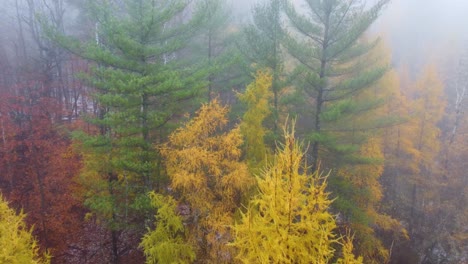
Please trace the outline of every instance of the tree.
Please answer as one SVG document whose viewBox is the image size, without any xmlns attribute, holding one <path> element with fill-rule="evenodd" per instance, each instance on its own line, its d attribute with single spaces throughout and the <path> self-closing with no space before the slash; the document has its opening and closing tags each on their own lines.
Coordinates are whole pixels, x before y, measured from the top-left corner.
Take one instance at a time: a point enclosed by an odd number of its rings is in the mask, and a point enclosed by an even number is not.
<svg viewBox="0 0 468 264">
<path fill-rule="evenodd" d="M 152 205 L 157 211 L 155 218 L 155 230 L 149 230 L 144 236 L 140 245 L 144 250 L 146 258 L 146 263 L 192 263 L 195 259 L 195 253 L 192 246 L 185 241 L 186 234 L 182 219 L 177 213 L 177 202 L 170 196 L 165 196 L 152 192 L 148 194 L 150 195 Z"/>
<path fill-rule="evenodd" d="M 266 72 L 258 71 L 254 82 L 247 86 L 245 93 L 239 95 L 239 100 L 247 105 L 247 110 L 244 114 L 240 125 L 241 131 L 245 139 L 245 148 L 246 158 L 249 164 L 250 169 L 255 172 L 266 165 L 266 158 L 269 152 L 265 142 L 265 135 L 267 132 L 263 124 L 265 119 L 270 113 L 269 100 L 272 96 L 271 87 L 272 78 L 270 74 Z"/>
<path fill-rule="evenodd" d="M 367 163 L 354 165 L 338 170 L 337 174 L 344 179 L 350 182 L 356 191 L 349 190 L 346 192 L 338 193 L 339 199 L 335 202 L 339 204 L 336 206 L 350 224 L 351 229 L 355 232 L 355 236 L 357 244 L 356 249 L 366 260 L 366 263 L 385 263 L 389 261 L 389 252 L 381 240 L 376 234 L 376 231 L 384 231 L 390 233 L 393 239 L 404 238 L 408 238 L 407 232 L 398 221 L 383 213 L 379 209 L 383 195 L 383 189 L 379 181 L 384 169 L 384 155 L 382 151 L 382 139 L 379 137 L 374 137 L 361 147 L 360 154 L 370 160 Z"/>
<path fill-rule="evenodd" d="M 444 84 L 440 81 L 435 66 L 428 66 L 423 71 L 417 82 L 400 87 L 406 94 L 398 90 L 394 94 L 393 98 L 387 106 L 388 110 L 402 117 L 406 121 L 386 130 L 384 134 L 384 154 L 386 159 L 383 180 L 386 189 L 384 202 L 388 207 L 391 214 L 408 223 L 407 227 L 411 241 L 397 241 L 394 249 L 397 255 L 402 255 L 404 259 L 415 261 L 430 252 L 437 243 L 435 238 L 443 231 L 434 231 L 439 227 L 445 226 L 445 214 L 438 208 L 442 208 L 440 195 L 442 166 L 440 148 L 441 133 L 439 123 L 444 113 L 445 103 L 443 92 Z"/>
<path fill-rule="evenodd" d="M 284 84 L 282 78 L 284 74 L 283 57 L 281 43 L 282 38 L 284 33 L 282 28 L 281 11 L 281 0 L 269 0 L 267 2 L 255 5 L 253 9 L 253 23 L 245 27 L 243 31 L 243 38 L 240 44 L 240 48 L 247 60 L 251 66 L 253 72 L 267 68 L 271 70 L 272 74 L 272 90 L 273 94 L 272 99 L 273 127 L 273 132 L 278 134 L 278 120 L 281 113 L 280 108 L 280 100 L 281 94 Z"/>
<path fill-rule="evenodd" d="M 376 19 L 388 0 L 380 0 L 368 9 L 364 9 L 362 1 L 306 1 L 307 12 L 298 13 L 290 3 L 286 6 L 285 11 L 292 31 L 285 37 L 284 43 L 289 53 L 297 62 L 297 67 L 292 73 L 293 77 L 298 80 L 297 89 L 306 99 L 307 119 L 307 123 L 311 124 L 311 131 L 308 136 L 312 143 L 311 154 L 312 169 L 316 169 L 325 152 L 332 151 L 339 157 L 348 154 L 346 150 L 347 146 L 333 145 L 334 141 L 326 131 L 327 120 L 323 117 L 330 114 L 334 117 L 332 121 L 337 122 L 339 118 L 363 111 L 358 107 L 350 107 L 349 99 L 353 96 L 368 88 L 383 76 L 387 67 L 377 64 L 373 67 L 364 67 L 364 65 L 372 63 L 361 59 L 376 45 L 377 41 L 368 42 L 362 38 L 363 34 Z"/>
<path fill-rule="evenodd" d="M 219 133 L 227 124 L 226 116 L 228 109 L 219 105 L 216 99 L 208 105 L 203 105 L 194 118 L 182 128 L 180 128 L 170 135 L 169 142 L 160 149 L 165 160 L 166 166 L 171 182 L 171 186 L 180 196 L 180 201 L 189 208 L 188 220 L 189 240 L 197 250 L 197 260 L 206 263 L 223 263 L 231 261 L 232 257 L 231 249 L 227 245 L 231 238 L 229 225 L 233 224 L 235 212 L 239 206 L 243 193 L 247 191 L 251 185 L 252 181 L 246 164 L 240 161 L 241 155 L 241 146 L 243 142 L 239 127 L 233 129 L 226 133 Z"/>
<path fill-rule="evenodd" d="M 66 255 L 71 253 L 72 247 L 76 247 L 83 232 L 83 223 L 84 209 L 78 199 L 71 192 L 76 186 L 72 179 L 78 172 L 81 164 L 78 156 L 72 150 L 70 137 L 66 132 L 67 126 L 60 126 L 55 113 L 60 112 L 58 100 L 50 96 L 48 82 L 37 81 L 19 82 L 15 85 L 16 95 L 8 94 L 0 94 L 0 121 L 1 136 L 0 149 L 0 187 L 4 195 L 11 202 L 11 206 L 16 209 L 22 208 L 27 214 L 25 220 L 28 225 L 36 225 L 33 234 L 37 237 L 42 248 L 48 248 L 54 256 L 54 260 L 61 262 Z"/>
<path fill-rule="evenodd" d="M 202 39 L 198 42 L 199 48 L 191 52 L 204 54 L 204 56 L 197 57 L 194 59 L 206 60 L 210 71 L 208 75 L 207 92 L 207 101 L 209 102 L 217 96 L 221 91 L 222 87 L 229 87 L 228 83 L 235 81 L 230 74 L 231 67 L 238 63 L 238 57 L 236 53 L 233 49 L 233 33 L 232 16 L 225 0 L 200 0 L 198 3 L 198 8 L 202 9 L 206 16 L 206 20 L 202 27 L 200 36 Z"/>
<path fill-rule="evenodd" d="M 65 48 L 81 57 L 96 62 L 90 74 L 82 76 L 90 86 L 95 87 L 96 91 L 92 96 L 97 102 L 99 109 L 97 114 L 88 118 L 89 124 L 97 126 L 93 133 L 82 133 L 77 136 L 77 140 L 84 157 L 91 160 L 85 160 L 80 182 L 87 190 L 84 197 L 85 203 L 99 220 L 107 226 L 111 232 L 111 262 L 117 263 L 122 252 L 129 252 L 120 243 L 127 240 L 119 238 L 123 231 L 144 232 L 144 224 L 150 216 L 150 203 L 146 195 L 148 191 L 162 187 L 162 172 L 159 165 L 161 161 L 159 156 L 152 145 L 165 139 L 170 129 L 169 124 L 186 110 L 206 85 L 207 68 L 199 65 L 187 63 L 181 58 L 181 54 L 200 27 L 204 17 L 199 13 L 189 12 L 189 1 L 180 0 L 174 1 L 163 0 L 113 1 L 90 0 L 86 2 L 86 11 L 96 26 L 96 39 L 84 43 L 62 35 L 50 28 L 48 34 Z M 99 184 L 90 184 L 90 179 Z"/>
<path fill-rule="evenodd" d="M 25 215 L 21 211 L 18 215 L 13 209 L 9 208 L 8 204 L 1 195 L 0 197 L 0 248 L 2 249 L 0 252 L 0 262 L 5 263 L 19 264 L 24 263 L 32 263 L 36 264 L 45 263 L 50 263 L 50 256 L 46 254 L 42 255 L 40 254 L 38 245 L 32 234 L 32 230 L 28 229 L 24 221 Z"/>
<path fill-rule="evenodd" d="M 424 209 L 420 207 L 423 203 L 423 194 L 419 192 L 420 186 L 430 187 L 429 180 L 433 177 L 440 173 L 440 168 L 435 167 L 435 160 L 439 153 L 440 149 L 440 131 L 438 123 L 444 115 L 445 102 L 443 92 L 444 85 L 439 78 L 435 66 L 431 65 L 425 68 L 420 79 L 413 86 L 413 95 L 415 98 L 414 106 L 415 114 L 414 120 L 416 127 L 416 133 L 412 135 L 412 140 L 414 140 L 416 149 L 419 153 L 415 160 L 419 170 L 417 174 L 413 175 L 412 179 L 410 225 L 409 230 L 411 235 L 414 235 L 414 228 L 417 228 L 417 217 L 416 213 Z"/>
<path fill-rule="evenodd" d="M 279 147 L 272 164 L 267 167 L 256 179 L 259 193 L 250 201 L 245 213 L 242 214 L 240 223 L 234 224 L 235 237 L 231 245 L 238 249 L 237 260 L 243 263 L 329 263 L 335 256 L 335 248 L 340 240 L 334 232 L 337 227 L 334 216 L 328 211 L 332 202 L 326 191 L 326 178 L 320 175 L 317 170 L 311 175 L 307 175 L 304 160 L 304 154 L 299 143 L 294 139 L 294 127 L 291 131 L 285 130 L 284 138 L 284 145 Z M 362 263 L 362 258 L 356 259 L 352 254 L 352 244 L 346 243 L 343 253 L 349 263 Z"/>
</svg>

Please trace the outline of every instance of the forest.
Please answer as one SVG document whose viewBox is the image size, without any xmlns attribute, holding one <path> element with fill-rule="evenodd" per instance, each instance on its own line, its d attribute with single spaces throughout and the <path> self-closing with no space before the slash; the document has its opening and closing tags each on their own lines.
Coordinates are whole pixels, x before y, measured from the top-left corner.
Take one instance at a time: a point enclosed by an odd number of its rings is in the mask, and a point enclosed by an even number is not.
<svg viewBox="0 0 468 264">
<path fill-rule="evenodd" d="M 400 40 L 387 35 L 380 19 L 399 0 L 259 0 L 246 7 L 229 0 L 4 0 L 0 43 L 0 263 L 113 263 L 217 263 L 462 264 L 468 262 L 468 138 L 468 42 L 448 40 L 444 47 L 435 50 L 394 48 L 412 35 L 399 34 Z M 423 42 L 429 46 L 436 39 Z"/>
</svg>

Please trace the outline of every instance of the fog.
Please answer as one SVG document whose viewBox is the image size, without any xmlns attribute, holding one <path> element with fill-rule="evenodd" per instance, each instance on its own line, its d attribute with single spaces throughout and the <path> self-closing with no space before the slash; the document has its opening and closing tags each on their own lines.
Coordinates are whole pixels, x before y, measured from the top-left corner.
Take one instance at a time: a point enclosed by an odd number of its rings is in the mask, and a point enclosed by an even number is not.
<svg viewBox="0 0 468 264">
<path fill-rule="evenodd" d="M 384 11 L 373 29 L 373 32 L 382 35 L 388 42 L 394 54 L 394 61 L 397 65 L 404 64 L 411 64 L 410 67 L 416 67 L 431 60 L 443 60 L 447 53 L 459 53 L 461 49 L 465 46 L 468 39 L 468 1 L 464 0 L 393 0 L 388 7 Z"/>
<path fill-rule="evenodd" d="M 416 70 L 422 65 L 430 62 L 436 62 L 449 63 L 447 56 L 454 57 L 464 49 L 468 44 L 468 0 L 392 0 L 388 6 L 384 9 L 381 15 L 370 31 L 375 36 L 379 36 L 383 38 L 392 51 L 394 66 L 399 66 L 404 65 Z M 234 8 L 236 16 L 244 21 L 248 19 L 253 5 L 263 1 L 239 0 L 231 0 L 231 4 Z M 297 7 L 301 8 L 305 2 L 301 0 L 293 0 Z M 371 3 L 375 1 L 369 1 L 366 3 Z"/>
<path fill-rule="evenodd" d="M 323 23 L 323 33 L 293 17 L 279 16 L 270 9 L 256 14 L 256 25 L 249 27 L 254 5 L 273 0 L 0 0 L 3 18 L 0 22 L 0 233 L 7 230 L 13 234 L 31 233 L 38 240 L 0 239 L 0 250 L 17 241 L 10 253 L 24 253 L 15 246 L 22 244 L 37 253 L 48 248 L 53 256 L 52 263 L 141 263 L 148 262 L 235 263 L 235 257 L 254 263 L 266 258 L 275 262 L 316 263 L 320 259 L 354 258 L 350 251 L 363 257 L 363 263 L 414 264 L 467 264 L 468 146 L 468 0 L 391 0 L 368 30 L 361 28 L 363 16 L 354 12 L 382 0 L 278 0 L 293 2 L 299 13 L 323 21 L 306 7 L 307 1 L 321 4 L 338 3 L 332 23 Z M 20 211 L 27 225 L 11 225 L 3 215 Z M 378 37 L 382 40 L 374 50 L 365 45 Z M 41 250 L 31 249 L 31 244 L 40 245 Z M 321 249 L 315 249 L 319 236 Z"/>
</svg>

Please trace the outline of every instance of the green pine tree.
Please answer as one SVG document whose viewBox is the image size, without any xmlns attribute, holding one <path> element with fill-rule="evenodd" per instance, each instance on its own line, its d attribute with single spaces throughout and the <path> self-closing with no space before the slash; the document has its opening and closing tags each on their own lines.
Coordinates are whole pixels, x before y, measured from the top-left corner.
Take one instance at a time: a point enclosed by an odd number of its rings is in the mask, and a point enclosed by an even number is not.
<svg viewBox="0 0 468 264">
<path fill-rule="evenodd" d="M 284 68 L 283 63 L 284 62 L 281 41 L 284 34 L 282 27 L 281 13 L 282 9 L 280 0 L 269 0 L 266 2 L 255 5 L 253 9 L 253 22 L 244 28 L 242 41 L 240 41 L 240 46 L 244 56 L 250 65 L 251 71 L 255 72 L 267 68 L 272 71 L 272 91 L 273 93 L 271 105 L 273 122 L 272 130 L 277 138 L 278 134 L 278 122 L 281 112 L 280 108 L 282 91 L 285 85 L 282 77 Z"/>
<path fill-rule="evenodd" d="M 362 1 L 328 1 L 307 1 L 306 12 L 297 12 L 291 4 L 286 5 L 285 10 L 291 29 L 284 43 L 290 55 L 295 58 L 297 67 L 291 72 L 291 79 L 296 79 L 297 90 L 304 99 L 305 105 L 302 114 L 310 126 L 308 136 L 311 141 L 311 150 L 312 168 L 316 169 L 320 160 L 327 161 L 323 154 L 328 153 L 328 159 L 332 156 L 338 159 L 349 158 L 350 154 L 358 149 L 347 143 L 341 144 L 332 132 L 337 130 L 353 132 L 352 127 L 335 127 L 342 122 L 375 107 L 375 102 L 369 101 L 357 104 L 353 101 L 353 97 L 372 86 L 383 76 L 387 69 L 385 65 L 379 65 L 377 60 L 366 60 L 366 56 L 379 41 L 369 42 L 363 39 L 364 33 L 376 19 L 388 0 L 380 0 L 370 8 L 364 10 Z"/>
<path fill-rule="evenodd" d="M 316 170 L 321 162 L 327 168 L 336 168 L 329 180 L 330 190 L 337 195 L 337 201 L 332 205 L 342 216 L 344 222 L 355 228 L 359 253 L 365 257 L 369 263 L 381 263 L 388 257 L 388 253 L 375 234 L 375 229 L 380 228 L 379 222 L 396 223 L 392 219 L 378 213 L 377 206 L 369 201 L 376 201 L 380 200 L 381 187 L 378 181 L 382 170 L 373 169 L 381 167 L 378 141 L 368 141 L 378 136 L 378 129 L 396 122 L 379 111 L 385 100 L 386 91 L 378 90 L 379 82 L 388 70 L 387 61 L 382 58 L 383 52 L 378 48 L 379 40 L 369 41 L 364 36 L 365 32 L 376 19 L 388 0 L 380 0 L 369 6 L 363 1 L 328 0 L 322 1 L 309 1 L 305 4 L 307 11 L 299 12 L 290 4 L 285 6 L 285 11 L 290 27 L 288 35 L 283 42 L 290 55 L 295 59 L 295 67 L 290 74 L 290 79 L 295 80 L 296 91 L 303 100 L 301 116 L 302 131 L 311 142 L 310 155 L 312 170 Z M 371 180 L 363 182 L 364 177 Z"/>
<path fill-rule="evenodd" d="M 195 63 L 187 57 L 188 42 L 195 37 L 205 20 L 205 14 L 195 11 L 189 1 L 181 0 L 127 0 L 123 1 L 87 0 L 86 13 L 96 25 L 95 39 L 84 43 L 49 30 L 50 36 L 67 49 L 81 57 L 95 62 L 90 73 L 82 76 L 96 90 L 92 97 L 98 103 L 99 111 L 87 120 L 98 129 L 93 133 L 80 133 L 77 138 L 84 158 L 84 166 L 79 181 L 83 187 L 84 200 L 86 205 L 101 223 L 105 223 L 112 233 L 112 262 L 117 264 L 119 257 L 119 243 L 124 241 L 118 237 L 119 231 L 133 229 L 143 233 L 145 224 L 151 216 L 151 206 L 147 195 L 148 191 L 160 188 L 162 175 L 160 165 L 160 156 L 152 145 L 162 142 L 169 133 L 172 122 L 190 107 L 206 86 L 206 81 L 209 70 L 203 62 Z"/>
</svg>

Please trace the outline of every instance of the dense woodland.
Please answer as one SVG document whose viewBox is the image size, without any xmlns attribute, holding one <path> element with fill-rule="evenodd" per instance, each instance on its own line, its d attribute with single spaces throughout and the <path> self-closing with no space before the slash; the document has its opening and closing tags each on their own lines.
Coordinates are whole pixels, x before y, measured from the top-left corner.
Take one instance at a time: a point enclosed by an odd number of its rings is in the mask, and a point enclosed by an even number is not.
<svg viewBox="0 0 468 264">
<path fill-rule="evenodd" d="M 296 5 L 284 0 L 266 0 L 255 5 L 248 21 L 236 20 L 226 0 L 10 0 L 7 13 L 13 18 L 3 31 L 0 46 L 0 263 L 400 263 L 467 263 L 468 221 L 467 132 L 468 49 L 447 53 L 445 64 L 435 61 L 412 70 L 402 65 L 393 68 L 391 51 L 383 40 L 368 31 L 391 1 L 309 0 Z"/>
</svg>

